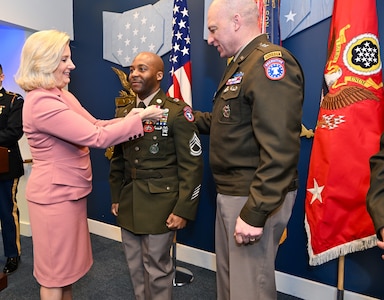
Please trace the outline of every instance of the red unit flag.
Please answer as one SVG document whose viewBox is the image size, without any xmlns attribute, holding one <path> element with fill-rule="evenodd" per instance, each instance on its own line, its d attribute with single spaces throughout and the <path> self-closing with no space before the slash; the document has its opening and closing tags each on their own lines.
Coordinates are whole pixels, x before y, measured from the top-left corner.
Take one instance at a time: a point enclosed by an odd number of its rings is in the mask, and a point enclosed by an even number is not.
<svg viewBox="0 0 384 300">
<path fill-rule="evenodd" d="M 379 150 L 380 135 L 383 131 L 383 96 L 382 68 L 378 37 L 378 25 L 376 9 L 376 0 L 335 0 L 328 42 L 328 56 L 324 74 L 324 84 L 310 161 L 305 203 L 305 224 L 308 240 L 309 265 L 318 265 L 347 254 L 376 246 L 375 230 L 366 209 L 366 195 L 369 187 L 370 175 L 369 158 Z"/>
</svg>

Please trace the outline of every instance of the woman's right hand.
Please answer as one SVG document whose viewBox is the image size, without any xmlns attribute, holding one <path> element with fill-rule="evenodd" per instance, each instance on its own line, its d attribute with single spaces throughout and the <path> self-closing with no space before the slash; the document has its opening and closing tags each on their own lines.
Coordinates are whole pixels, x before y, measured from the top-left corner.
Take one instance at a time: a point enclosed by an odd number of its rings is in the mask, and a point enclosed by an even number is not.
<svg viewBox="0 0 384 300">
<path fill-rule="evenodd" d="M 159 120 L 163 114 L 164 113 L 164 109 L 162 109 L 154 105 L 150 105 L 138 113 L 143 121 L 146 120 L 154 121 L 155 122 Z"/>
</svg>

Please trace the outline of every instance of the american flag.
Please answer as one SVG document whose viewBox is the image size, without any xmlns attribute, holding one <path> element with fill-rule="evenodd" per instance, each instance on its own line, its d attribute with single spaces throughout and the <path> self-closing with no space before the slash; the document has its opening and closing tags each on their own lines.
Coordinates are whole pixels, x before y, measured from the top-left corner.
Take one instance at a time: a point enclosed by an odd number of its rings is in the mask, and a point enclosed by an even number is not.
<svg viewBox="0 0 384 300">
<path fill-rule="evenodd" d="M 189 20 L 189 15 L 187 7 L 187 0 L 174 0 L 172 27 L 172 47 L 169 60 L 170 62 L 170 82 L 167 94 L 172 97 L 181 99 L 190 105 L 192 105 L 191 76 L 191 67 L 190 52 L 191 48 Z"/>
</svg>

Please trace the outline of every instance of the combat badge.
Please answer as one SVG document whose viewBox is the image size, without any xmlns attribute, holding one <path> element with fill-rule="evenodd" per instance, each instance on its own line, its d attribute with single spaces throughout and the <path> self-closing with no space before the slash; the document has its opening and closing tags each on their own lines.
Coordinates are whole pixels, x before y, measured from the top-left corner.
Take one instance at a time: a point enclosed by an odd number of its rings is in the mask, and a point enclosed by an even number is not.
<svg viewBox="0 0 384 300">
<path fill-rule="evenodd" d="M 147 133 L 150 133 L 154 131 L 154 127 L 153 122 L 149 121 L 145 121 L 143 125 L 143 131 Z"/>
<path fill-rule="evenodd" d="M 264 63 L 264 66 L 266 77 L 272 80 L 279 80 L 283 78 L 285 74 L 285 63 L 283 59 L 278 57 L 274 57 L 269 59 Z"/>
</svg>

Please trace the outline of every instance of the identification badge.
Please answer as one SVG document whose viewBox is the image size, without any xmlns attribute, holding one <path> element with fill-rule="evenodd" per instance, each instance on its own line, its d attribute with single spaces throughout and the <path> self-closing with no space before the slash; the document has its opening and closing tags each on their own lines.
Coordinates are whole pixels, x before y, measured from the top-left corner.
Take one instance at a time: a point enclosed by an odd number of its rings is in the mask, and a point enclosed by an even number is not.
<svg viewBox="0 0 384 300">
<path fill-rule="evenodd" d="M 152 154 L 157 154 L 159 151 L 158 143 L 151 145 L 149 149 L 149 152 Z"/>
<path fill-rule="evenodd" d="M 163 126 L 162 129 L 162 136 L 167 137 L 168 135 L 168 126 Z"/>
</svg>

